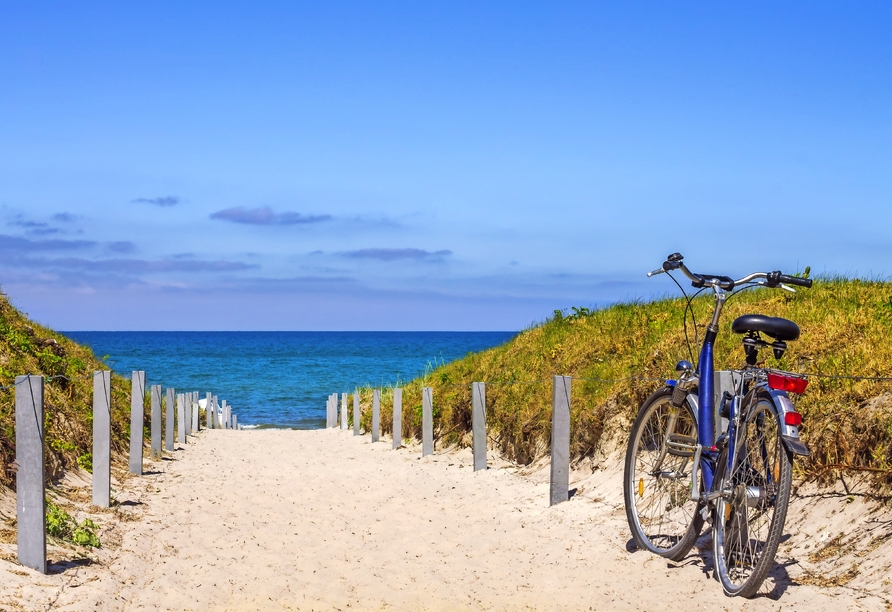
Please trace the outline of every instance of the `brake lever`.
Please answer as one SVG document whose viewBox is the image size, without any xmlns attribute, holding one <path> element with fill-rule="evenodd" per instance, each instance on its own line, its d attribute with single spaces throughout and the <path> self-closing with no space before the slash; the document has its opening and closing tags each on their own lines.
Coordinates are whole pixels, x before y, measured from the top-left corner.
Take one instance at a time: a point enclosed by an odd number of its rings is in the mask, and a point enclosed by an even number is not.
<svg viewBox="0 0 892 612">
<path fill-rule="evenodd" d="M 778 287 L 794 294 L 798 292 L 792 287 L 779 282 Z"/>
<path fill-rule="evenodd" d="M 648 273 L 647 274 L 648 279 L 649 278 L 658 274 L 661 274 L 665 272 L 664 268 L 660 268 Z"/>
</svg>

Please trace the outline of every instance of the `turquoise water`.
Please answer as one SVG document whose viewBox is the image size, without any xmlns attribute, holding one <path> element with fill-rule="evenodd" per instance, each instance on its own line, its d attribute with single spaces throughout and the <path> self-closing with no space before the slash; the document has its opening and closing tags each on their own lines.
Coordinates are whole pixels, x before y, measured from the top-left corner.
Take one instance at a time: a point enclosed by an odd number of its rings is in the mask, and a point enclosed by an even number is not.
<svg viewBox="0 0 892 612">
<path fill-rule="evenodd" d="M 158 384 L 184 391 L 212 392 L 232 405 L 240 423 L 255 426 L 291 427 L 304 429 L 324 427 L 326 397 L 332 392 L 350 392 L 358 386 L 387 386 L 419 376 L 428 368 L 506 342 L 516 334 L 512 332 L 97 332 L 63 332 L 79 343 L 90 346 L 98 357 L 108 356 L 106 363 L 117 373 L 129 377 L 132 370 L 146 370 L 146 385 Z"/>
</svg>

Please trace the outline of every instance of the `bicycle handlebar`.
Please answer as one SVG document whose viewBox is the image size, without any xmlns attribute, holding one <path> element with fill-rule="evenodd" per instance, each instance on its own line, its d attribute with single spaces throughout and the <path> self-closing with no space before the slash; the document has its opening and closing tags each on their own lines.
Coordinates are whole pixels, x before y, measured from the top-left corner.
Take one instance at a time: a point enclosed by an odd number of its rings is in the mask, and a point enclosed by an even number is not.
<svg viewBox="0 0 892 612">
<path fill-rule="evenodd" d="M 693 287 L 700 288 L 707 286 L 716 287 L 730 291 L 736 286 L 751 282 L 757 279 L 766 279 L 765 285 L 772 288 L 787 285 L 794 285 L 809 288 L 814 284 L 812 279 L 802 278 L 783 274 L 779 271 L 767 272 L 756 272 L 737 280 L 732 279 L 727 276 L 704 274 L 696 274 L 690 271 L 683 262 L 683 256 L 676 252 L 667 258 L 662 267 L 647 274 L 648 277 L 678 269 L 682 271 L 692 282 Z"/>
</svg>

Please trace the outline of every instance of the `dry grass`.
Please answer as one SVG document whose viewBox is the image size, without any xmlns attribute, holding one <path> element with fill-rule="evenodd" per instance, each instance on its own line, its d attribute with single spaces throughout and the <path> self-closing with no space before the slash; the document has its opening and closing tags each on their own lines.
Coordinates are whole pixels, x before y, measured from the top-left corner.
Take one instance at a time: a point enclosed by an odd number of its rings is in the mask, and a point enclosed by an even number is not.
<svg viewBox="0 0 892 612">
<path fill-rule="evenodd" d="M 82 467 L 89 468 L 92 463 L 92 376 L 94 371 L 110 369 L 86 348 L 55 332 L 30 321 L 8 303 L 7 298 L 0 293 L 0 385 L 7 388 L 0 391 L 0 485 L 13 488 L 15 481 L 13 466 L 15 455 L 15 394 L 12 388 L 16 376 L 27 374 L 46 376 L 44 395 L 47 474 L 50 481 L 59 479 L 65 471 Z M 129 437 L 130 382 L 113 374 L 112 381 L 112 457 L 120 456 L 126 451 Z"/>
<path fill-rule="evenodd" d="M 572 453 L 577 459 L 597 453 L 610 437 L 631 423 L 642 400 L 660 385 L 652 381 L 601 382 L 583 379 L 670 378 L 677 360 L 689 358 L 682 324 L 683 300 L 669 299 L 649 303 L 622 304 L 574 318 L 557 317 L 522 333 L 504 345 L 437 367 L 421 378 L 403 385 L 403 421 L 406 436 L 420 437 L 422 384 L 434 388 L 435 430 L 440 443 L 468 444 L 470 427 L 470 383 L 486 381 L 488 427 L 493 444 L 508 458 L 525 465 L 543 454 L 549 448 L 552 375 L 573 375 L 572 400 Z M 793 295 L 782 291 L 762 289 L 740 293 L 727 303 L 716 348 L 717 369 L 742 367 L 744 357 L 739 336 L 730 332 L 731 320 L 745 313 L 759 313 L 793 319 L 803 331 L 779 362 L 765 350 L 759 357 L 765 364 L 793 371 L 839 375 L 892 376 L 892 284 L 885 281 L 818 279 L 812 288 Z M 880 488 L 876 494 L 887 496 L 892 482 L 892 383 L 814 377 L 797 406 L 804 416 L 803 436 L 813 456 L 796 464 L 801 476 L 829 480 L 847 471 L 868 471 Z M 712 308 L 711 297 L 702 296 L 694 301 L 700 337 Z M 385 390 L 382 399 L 382 431 L 390 429 L 390 392 Z M 363 419 L 367 428 L 371 393 L 363 393 Z"/>
</svg>

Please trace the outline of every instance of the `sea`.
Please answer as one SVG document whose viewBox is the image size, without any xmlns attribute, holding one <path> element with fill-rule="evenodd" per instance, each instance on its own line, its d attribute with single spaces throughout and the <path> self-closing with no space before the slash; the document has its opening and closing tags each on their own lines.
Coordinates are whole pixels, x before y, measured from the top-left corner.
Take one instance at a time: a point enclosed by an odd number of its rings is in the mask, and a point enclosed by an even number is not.
<svg viewBox="0 0 892 612">
<path fill-rule="evenodd" d="M 73 331 L 62 333 L 81 344 L 86 345 L 115 372 L 128 378 L 134 370 L 146 370 L 146 386 L 156 384 L 174 388 L 179 392 L 198 391 L 203 399 L 208 391 L 230 404 L 242 424 L 249 427 L 308 429 L 325 427 L 325 402 L 330 393 L 350 392 L 361 386 L 388 387 L 407 382 L 439 366 L 472 353 L 505 343 L 515 336 L 517 332 L 174 332 L 152 331 L 127 332 Z"/>
</svg>

